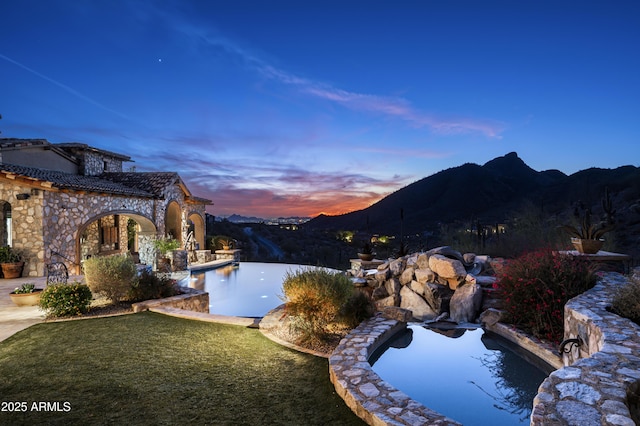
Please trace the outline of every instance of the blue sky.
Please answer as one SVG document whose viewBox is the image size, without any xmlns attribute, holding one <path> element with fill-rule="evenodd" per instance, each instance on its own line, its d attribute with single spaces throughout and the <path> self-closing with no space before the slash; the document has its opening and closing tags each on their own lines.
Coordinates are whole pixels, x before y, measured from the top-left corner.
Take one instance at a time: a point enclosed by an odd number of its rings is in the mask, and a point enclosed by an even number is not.
<svg viewBox="0 0 640 426">
<path fill-rule="evenodd" d="M 590 167 L 612 168 L 640 163 L 640 4 L 634 1 L 316 1 L 139 1 L 25 0 L 0 4 L 0 129 L 3 137 L 44 138 L 52 142 L 76 141 L 131 156 L 138 171 L 178 171 L 195 194 L 214 200 L 210 213 L 272 216 L 336 214 L 364 208 L 389 193 L 433 173 L 468 162 L 480 164 L 515 150 L 535 170 L 558 169 L 568 174 Z"/>
</svg>

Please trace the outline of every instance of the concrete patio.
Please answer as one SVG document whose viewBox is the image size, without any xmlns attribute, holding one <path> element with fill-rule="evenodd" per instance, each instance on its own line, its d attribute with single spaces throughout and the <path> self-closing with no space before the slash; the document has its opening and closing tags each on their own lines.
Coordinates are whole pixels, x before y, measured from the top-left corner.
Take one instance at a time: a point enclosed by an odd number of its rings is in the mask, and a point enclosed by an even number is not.
<svg viewBox="0 0 640 426">
<path fill-rule="evenodd" d="M 17 307 L 12 301 L 9 294 L 16 288 L 25 283 L 32 283 L 36 284 L 36 288 L 44 288 L 46 285 L 46 277 L 22 277 L 14 279 L 0 279 L 0 340 L 1 342 L 17 332 L 22 330 L 34 324 L 44 321 L 45 315 L 37 306 Z M 69 278 L 69 282 L 80 281 L 84 278 L 81 276 L 73 276 Z"/>
</svg>

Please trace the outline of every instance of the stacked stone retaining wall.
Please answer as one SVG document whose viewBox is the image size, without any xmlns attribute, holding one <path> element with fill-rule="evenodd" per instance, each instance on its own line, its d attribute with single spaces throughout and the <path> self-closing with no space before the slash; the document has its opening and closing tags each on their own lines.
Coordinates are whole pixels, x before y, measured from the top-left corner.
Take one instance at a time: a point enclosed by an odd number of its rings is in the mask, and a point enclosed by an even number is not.
<svg viewBox="0 0 640 426">
<path fill-rule="evenodd" d="M 535 399 L 530 425 L 569 425 L 592 426 L 600 425 L 631 426 L 640 421 L 638 401 L 640 384 L 640 327 L 631 321 L 609 312 L 608 307 L 617 288 L 628 283 L 627 277 L 616 273 L 607 273 L 602 275 L 594 288 L 570 300 L 565 306 L 565 339 L 580 339 L 580 345 L 565 356 L 566 366 L 554 372 L 543 382 Z"/>
</svg>

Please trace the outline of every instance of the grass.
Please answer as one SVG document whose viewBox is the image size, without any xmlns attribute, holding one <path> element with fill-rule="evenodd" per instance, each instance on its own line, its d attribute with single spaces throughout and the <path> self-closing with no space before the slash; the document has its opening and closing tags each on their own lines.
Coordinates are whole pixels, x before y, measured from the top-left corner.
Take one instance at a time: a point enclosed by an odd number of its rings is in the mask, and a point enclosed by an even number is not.
<svg viewBox="0 0 640 426">
<path fill-rule="evenodd" d="M 131 315 L 76 321 L 38 324 L 11 337 L 0 344 L 0 395 L 3 402 L 27 402 L 27 413 L 0 411 L 0 424 L 121 424 L 280 425 L 359 425 L 363 424 L 346 406 L 334 390 L 328 378 L 328 361 L 282 347 L 265 338 L 258 330 L 228 325 L 185 320 L 147 312 Z M 32 404 L 39 401 L 69 403 L 72 409 L 67 412 L 45 412 L 31 411 Z"/>
</svg>

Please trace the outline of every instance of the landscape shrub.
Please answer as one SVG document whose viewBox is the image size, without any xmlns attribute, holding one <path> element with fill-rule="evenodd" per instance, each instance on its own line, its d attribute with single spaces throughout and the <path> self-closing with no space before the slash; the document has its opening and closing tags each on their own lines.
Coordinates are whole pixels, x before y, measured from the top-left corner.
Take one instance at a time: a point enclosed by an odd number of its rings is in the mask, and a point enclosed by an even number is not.
<svg viewBox="0 0 640 426">
<path fill-rule="evenodd" d="M 80 315 L 87 312 L 91 303 L 92 297 L 92 292 L 88 286 L 79 282 L 75 282 L 70 284 L 55 284 L 47 286 L 43 291 L 40 298 L 39 307 L 46 311 L 48 315 L 56 317 L 76 315 Z"/>
<path fill-rule="evenodd" d="M 501 298 L 503 309 L 506 315 L 505 321 L 513 324 L 539 338 L 558 343 L 562 340 L 564 331 L 564 306 L 568 300 L 595 286 L 596 276 L 593 266 L 584 261 L 570 256 L 554 254 L 551 250 L 543 249 L 523 255 L 507 263 L 494 286 Z"/>
<path fill-rule="evenodd" d="M 640 325 L 640 278 L 632 278 L 630 282 L 618 288 L 612 300 L 610 310 L 620 316 L 627 318 Z"/>
<path fill-rule="evenodd" d="M 130 288 L 128 298 L 131 301 L 135 302 L 152 299 L 155 299 L 174 296 L 179 293 L 176 281 L 166 276 L 160 276 L 150 271 L 144 270 Z"/>
<path fill-rule="evenodd" d="M 375 305 L 370 296 L 365 292 L 358 290 L 354 290 L 340 310 L 340 317 L 347 327 L 353 328 L 360 324 L 363 321 L 371 317 L 375 312 Z"/>
<path fill-rule="evenodd" d="M 341 272 L 317 268 L 310 268 L 286 273 L 283 285 L 283 299 L 286 303 L 286 310 L 289 317 L 292 331 L 297 334 L 302 342 L 323 341 L 331 335 L 331 326 L 340 320 L 340 313 L 347 302 L 353 291 L 353 285 L 350 279 Z"/>
<path fill-rule="evenodd" d="M 130 290 L 135 284 L 137 277 L 137 273 L 136 266 L 131 256 L 119 254 L 110 256 L 97 256 L 85 260 L 83 265 L 85 277 L 85 281 L 93 293 L 100 294 L 113 302 L 117 302 L 127 300 Z"/>
</svg>

